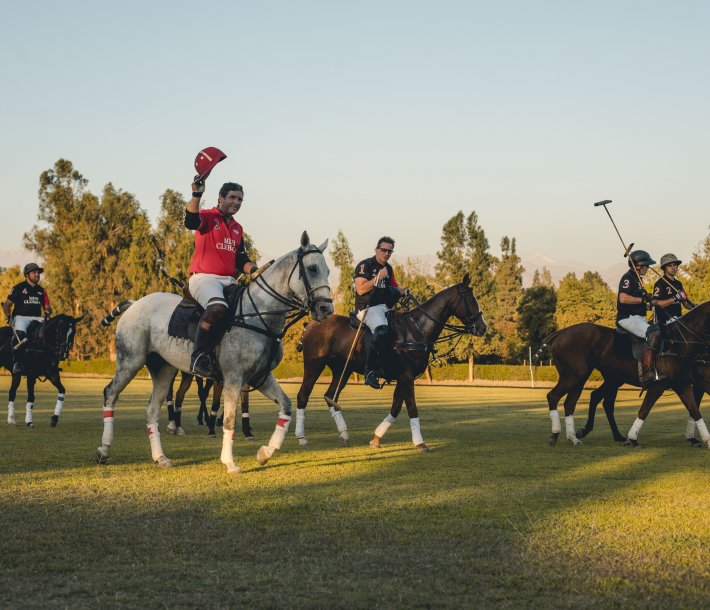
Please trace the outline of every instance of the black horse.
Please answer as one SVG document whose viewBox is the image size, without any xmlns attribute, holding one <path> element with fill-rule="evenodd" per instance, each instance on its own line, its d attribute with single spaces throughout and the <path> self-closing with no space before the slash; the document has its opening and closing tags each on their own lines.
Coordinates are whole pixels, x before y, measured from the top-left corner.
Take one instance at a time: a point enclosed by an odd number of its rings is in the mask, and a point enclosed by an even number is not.
<svg viewBox="0 0 710 610">
<path fill-rule="evenodd" d="M 693 385 L 693 375 L 699 357 L 707 353 L 710 345 L 710 302 L 705 302 L 664 327 L 664 347 L 657 359 L 657 369 L 663 380 L 650 384 L 636 419 L 626 439 L 619 433 L 613 418 L 613 404 L 618 388 L 623 384 L 640 385 L 640 376 L 637 362 L 630 354 L 629 346 L 619 345 L 625 340 L 613 329 L 589 323 L 582 323 L 558 331 L 545 339 L 559 373 L 559 381 L 547 396 L 552 425 L 552 432 L 549 439 L 550 444 L 555 444 L 561 431 L 557 404 L 565 395 L 564 408 L 567 439 L 574 444 L 579 444 L 579 437 L 587 433 L 584 428 L 580 433 L 575 432 L 573 417 L 576 405 L 585 383 L 594 369 L 600 370 L 606 384 L 593 395 L 594 407 L 602 398 L 615 440 L 636 446 L 639 431 L 653 406 L 667 388 L 676 391 L 698 428 L 703 442 L 710 446 L 710 435 L 700 413 Z"/>
<path fill-rule="evenodd" d="M 444 328 L 451 332 L 446 338 L 468 334 L 480 336 L 486 332 L 487 327 L 476 298 L 470 286 L 470 278 L 467 273 L 461 282 L 441 291 L 422 304 L 415 303 L 415 308 L 406 312 L 390 312 L 390 324 L 394 331 L 394 344 L 390 355 L 384 358 L 382 376 L 388 380 L 397 382 L 390 412 L 385 420 L 376 430 L 370 446 L 377 448 L 383 435 L 399 414 L 404 401 L 409 416 L 413 442 L 419 451 L 428 451 L 421 435 L 413 381 L 425 372 L 434 348 Z M 367 350 L 363 337 L 346 316 L 334 315 L 322 321 L 309 323 L 304 332 L 301 340 L 304 363 L 303 381 L 297 396 L 297 417 L 295 433 L 301 445 L 307 444 L 305 437 L 305 409 L 315 383 L 326 366 L 332 371 L 332 381 L 324 395 L 340 435 L 341 444 L 346 445 L 349 437 L 346 425 L 335 394 L 341 391 L 353 371 L 363 374 Z M 456 317 L 464 326 L 449 325 L 447 321 L 452 316 Z"/>
<path fill-rule="evenodd" d="M 181 435 L 185 434 L 181 424 L 182 407 L 185 396 L 195 378 L 197 385 L 197 389 L 200 405 L 197 417 L 198 425 L 202 426 L 206 424 L 208 428 L 208 436 L 212 437 L 216 436 L 215 426 L 222 426 L 223 415 L 218 417 L 221 400 L 223 385 L 212 380 L 194 376 L 185 372 L 181 372 L 181 382 L 175 394 L 171 385 L 167 398 L 168 422 L 167 430 L 169 434 Z M 249 385 L 244 385 L 241 390 L 240 399 L 242 418 L 241 426 L 245 440 L 255 440 L 250 424 L 249 411 Z M 211 410 L 207 409 L 207 400 L 211 391 L 213 391 Z"/>
<path fill-rule="evenodd" d="M 83 317 L 75 318 L 64 314 L 60 314 L 44 322 L 32 322 L 28 328 L 28 342 L 24 348 L 26 351 L 24 369 L 23 373 L 13 374 L 9 393 L 8 424 L 15 425 L 14 400 L 23 375 L 27 377 L 27 387 L 28 391 L 25 420 L 26 426 L 31 429 L 34 425 L 32 414 L 35 397 L 34 389 L 37 378 L 41 381 L 49 380 L 56 388 L 58 392 L 54 412 L 50 420 L 51 427 L 56 427 L 63 408 L 65 393 L 65 388 L 61 382 L 59 363 L 67 358 L 75 339 L 76 325 Z M 0 365 L 12 372 L 13 366 L 13 330 L 10 326 L 0 328 Z"/>
</svg>

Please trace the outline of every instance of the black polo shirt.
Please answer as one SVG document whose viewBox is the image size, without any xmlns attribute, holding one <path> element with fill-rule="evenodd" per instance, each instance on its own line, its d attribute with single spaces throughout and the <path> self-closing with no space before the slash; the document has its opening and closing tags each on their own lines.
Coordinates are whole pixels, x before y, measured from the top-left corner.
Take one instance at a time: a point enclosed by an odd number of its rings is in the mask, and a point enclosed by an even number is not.
<svg viewBox="0 0 710 610">
<path fill-rule="evenodd" d="M 683 291 L 683 286 L 679 279 L 668 279 L 665 275 L 663 279 L 659 278 L 654 285 L 653 297 L 658 300 L 666 300 L 674 297 L 677 292 Z M 659 323 L 666 322 L 669 318 L 674 316 L 679 317 L 682 315 L 682 307 L 680 302 L 676 302 L 664 308 L 655 306 L 656 317 Z"/>
<path fill-rule="evenodd" d="M 636 315 L 646 317 L 646 304 L 642 302 L 638 304 L 629 305 L 629 304 L 621 304 L 619 296 L 622 293 L 635 297 L 641 297 L 644 291 L 643 287 L 633 269 L 629 269 L 622 277 L 619 284 L 617 299 L 617 313 L 616 320 L 618 321 Z"/>
<path fill-rule="evenodd" d="M 399 297 L 399 291 L 395 289 L 398 285 L 395 278 L 393 269 L 389 263 L 381 264 L 377 261 L 375 256 L 359 262 L 355 269 L 354 277 L 368 280 L 372 280 L 381 269 L 386 268 L 388 273 L 388 278 L 380 280 L 375 288 L 367 294 L 360 295 L 355 292 L 355 305 L 357 310 L 360 311 L 370 306 L 385 304 L 392 307 Z"/>
<path fill-rule="evenodd" d="M 29 282 L 24 281 L 13 288 L 8 297 L 13 304 L 13 315 L 40 317 L 42 314 L 42 308 L 46 309 L 49 304 L 49 302 L 45 289 L 39 285 L 32 286 Z"/>
</svg>

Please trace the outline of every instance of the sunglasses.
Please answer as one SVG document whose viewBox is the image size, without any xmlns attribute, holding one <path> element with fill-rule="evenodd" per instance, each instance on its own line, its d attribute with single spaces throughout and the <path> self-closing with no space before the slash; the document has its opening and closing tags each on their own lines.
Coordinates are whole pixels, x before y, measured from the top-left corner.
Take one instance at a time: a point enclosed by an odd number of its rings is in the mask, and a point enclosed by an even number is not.
<svg viewBox="0 0 710 610">
<path fill-rule="evenodd" d="M 387 254 L 391 254 L 393 253 L 393 249 L 389 249 L 380 247 L 379 250 L 384 253 Z"/>
</svg>

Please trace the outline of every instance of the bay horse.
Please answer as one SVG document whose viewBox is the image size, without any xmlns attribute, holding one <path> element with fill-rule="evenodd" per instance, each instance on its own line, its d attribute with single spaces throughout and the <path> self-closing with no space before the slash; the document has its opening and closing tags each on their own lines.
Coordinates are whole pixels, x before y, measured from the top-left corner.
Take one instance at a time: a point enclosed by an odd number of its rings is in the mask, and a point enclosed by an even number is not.
<svg viewBox="0 0 710 610">
<path fill-rule="evenodd" d="M 602 385 L 594 389 L 590 394 L 589 408 L 586 423 L 582 429 L 577 430 L 576 434 L 579 439 L 583 438 L 593 431 L 596 411 L 599 403 L 603 401 L 603 406 L 614 440 L 624 443 L 627 439 L 619 432 L 614 413 L 615 407 L 615 401 L 621 384 L 616 380 L 610 380 L 604 379 Z M 704 393 L 710 394 L 710 361 L 704 360 L 696 360 L 692 365 L 692 382 L 694 399 L 699 408 Z M 695 437 L 696 421 L 689 415 L 686 425 L 685 438 L 692 447 L 702 447 L 703 443 Z"/>
<path fill-rule="evenodd" d="M 325 319 L 334 312 L 328 280 L 329 270 L 323 254 L 327 241 L 319 247 L 311 244 L 308 234 L 304 231 L 298 248 L 280 257 L 245 289 L 239 297 L 236 316 L 217 349 L 217 357 L 224 376 L 223 394 L 225 411 L 221 460 L 230 475 L 242 472 L 234 461 L 233 451 L 235 416 L 239 393 L 244 383 L 248 383 L 279 405 L 280 409 L 275 429 L 267 445 L 257 451 L 257 461 L 263 466 L 282 445 L 291 419 L 291 402 L 271 372 L 283 358 L 282 339 L 287 315 L 295 311 L 297 317 L 309 314 L 315 320 Z M 147 427 L 153 461 L 163 468 L 173 466 L 162 450 L 158 422 L 159 412 L 177 370 L 188 371 L 193 342 L 168 335 L 168 322 L 182 298 L 172 293 L 152 293 L 136 301 L 122 312 L 116 331 L 116 369 L 114 377 L 104 390 L 104 426 L 101 446 L 97 448 L 95 456 L 100 465 L 106 463 L 111 452 L 115 406 L 120 394 L 143 366 L 147 366 L 152 379 L 153 389 L 146 411 Z"/>
<path fill-rule="evenodd" d="M 41 381 L 49 380 L 57 390 L 57 397 L 53 413 L 50 418 L 50 427 L 56 427 L 63 409 L 65 396 L 65 388 L 61 382 L 59 363 L 67 358 L 72 348 L 76 332 L 76 325 L 83 317 L 75 318 L 65 314 L 60 314 L 42 322 L 35 321 L 30 324 L 27 335 L 29 339 L 26 350 L 23 373 L 13 373 L 9 391 L 8 414 L 7 421 L 9 425 L 16 425 L 14 402 L 22 377 L 26 376 L 27 386 L 27 397 L 25 423 L 27 428 L 34 428 L 33 411 L 35 397 L 35 386 L 37 379 Z M 0 328 L 0 365 L 12 372 L 13 366 L 13 331 L 10 326 Z"/>
<path fill-rule="evenodd" d="M 208 436 L 212 437 L 216 436 L 215 427 L 222 426 L 223 415 L 218 417 L 220 407 L 223 384 L 210 379 L 205 379 L 182 371 L 180 384 L 175 394 L 173 390 L 174 379 L 170 387 L 167 398 L 168 422 L 167 430 L 168 434 L 185 435 L 181 425 L 182 406 L 186 394 L 194 380 L 197 386 L 197 391 L 200 404 L 197 417 L 198 426 L 208 425 Z M 250 441 L 255 440 L 250 424 L 249 409 L 249 385 L 244 385 L 241 390 L 240 395 L 241 414 L 242 418 L 241 423 L 242 433 L 245 440 Z M 211 390 L 213 396 L 210 409 L 206 406 Z"/>
<path fill-rule="evenodd" d="M 403 401 L 406 405 L 414 446 L 421 451 L 429 450 L 421 435 L 418 410 L 415 398 L 414 380 L 425 372 L 434 347 L 444 329 L 453 332 L 447 338 L 464 334 L 483 335 L 488 327 L 470 285 L 470 277 L 467 273 L 461 282 L 443 290 L 410 311 L 388 313 L 396 335 L 391 355 L 383 362 L 384 376 L 388 381 L 397 380 L 390 412 L 376 430 L 370 446 L 378 449 L 382 438 L 401 411 Z M 352 372 L 363 374 L 367 350 L 362 332 L 358 337 L 357 343 L 353 346 L 357 331 L 346 316 L 334 315 L 325 320 L 312 322 L 305 328 L 301 341 L 304 365 L 303 381 L 297 396 L 297 415 L 295 433 L 301 445 L 308 444 L 305 435 L 305 410 L 314 385 L 326 366 L 331 370 L 332 380 L 324 395 L 339 433 L 341 445 L 348 445 L 349 433 L 335 393 L 345 386 Z M 453 326 L 446 321 L 452 316 L 457 317 L 464 326 Z M 342 388 L 338 388 L 340 377 L 344 380 Z M 351 347 L 352 354 L 345 369 Z"/>
<path fill-rule="evenodd" d="M 554 333 L 543 340 L 550 349 L 560 380 L 547 395 L 552 430 L 549 440 L 551 445 L 556 444 L 561 428 L 557 404 L 564 395 L 566 437 L 574 446 L 581 443 L 575 430 L 573 416 L 576 405 L 585 383 L 594 369 L 599 370 L 608 386 L 594 398 L 611 397 L 605 408 L 613 403 L 611 388 L 617 388 L 624 383 L 640 386 L 640 378 L 637 361 L 629 355 L 623 355 L 618 345 L 621 340 L 614 329 L 590 323 L 580 323 Z M 707 352 L 710 342 L 710 302 L 706 302 L 665 326 L 664 351 L 658 354 L 656 367 L 663 380 L 650 384 L 636 418 L 624 443 L 638 447 L 638 434 L 653 406 L 667 388 L 673 389 L 678 395 L 698 429 L 702 440 L 710 449 L 710 436 L 695 399 L 692 383 L 692 370 L 696 357 Z M 617 430 L 611 429 L 616 440 L 624 440 Z"/>
</svg>

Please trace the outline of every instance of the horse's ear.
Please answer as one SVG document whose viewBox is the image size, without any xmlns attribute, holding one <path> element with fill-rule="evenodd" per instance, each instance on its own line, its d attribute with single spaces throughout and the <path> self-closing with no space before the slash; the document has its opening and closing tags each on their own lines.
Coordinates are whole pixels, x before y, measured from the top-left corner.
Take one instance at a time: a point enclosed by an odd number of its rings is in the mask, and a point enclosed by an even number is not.
<svg viewBox="0 0 710 610">
<path fill-rule="evenodd" d="M 77 318 L 74 318 L 75 323 L 79 323 L 85 316 L 83 315 Z"/>
<path fill-rule="evenodd" d="M 470 282 L 470 277 L 469 273 L 466 273 L 463 278 L 461 283 L 465 286 L 469 286 Z"/>
<path fill-rule="evenodd" d="M 326 239 L 318 248 L 319 251 L 320 249 L 320 252 L 325 252 L 326 249 L 328 245 L 328 239 Z"/>
<path fill-rule="evenodd" d="M 307 250 L 310 244 L 310 240 L 306 230 L 305 232 L 305 229 L 301 237 L 301 247 L 303 250 Z"/>
</svg>

